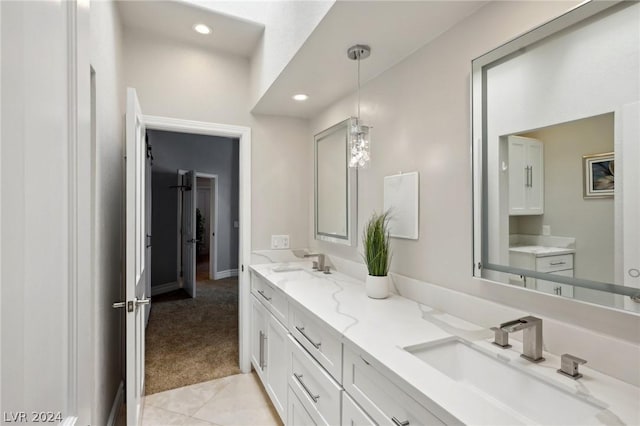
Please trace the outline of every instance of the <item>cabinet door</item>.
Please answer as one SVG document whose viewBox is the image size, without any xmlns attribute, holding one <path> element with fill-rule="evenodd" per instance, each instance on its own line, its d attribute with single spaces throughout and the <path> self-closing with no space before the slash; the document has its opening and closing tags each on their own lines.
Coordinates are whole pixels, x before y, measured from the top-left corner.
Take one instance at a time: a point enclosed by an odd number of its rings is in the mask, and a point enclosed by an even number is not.
<svg viewBox="0 0 640 426">
<path fill-rule="evenodd" d="M 250 330 L 251 361 L 254 368 L 264 383 L 263 371 L 266 364 L 266 351 L 265 347 L 266 343 L 266 337 L 267 311 L 257 299 L 253 295 L 250 297 L 251 303 L 251 332 Z"/>
<path fill-rule="evenodd" d="M 294 426 L 317 426 L 313 419 L 309 414 L 304 407 L 302 403 L 297 396 L 292 390 L 291 388 L 288 389 L 287 415 L 288 421 L 286 424 Z"/>
<path fill-rule="evenodd" d="M 286 411 L 287 407 L 286 402 L 287 392 L 288 368 L 288 330 L 277 320 L 272 315 L 268 315 L 266 354 L 266 358 L 268 362 L 265 369 L 266 375 L 266 387 L 274 405 L 286 425 Z"/>
<path fill-rule="evenodd" d="M 529 215 L 541 215 L 544 211 L 544 174 L 543 145 L 541 142 L 534 139 L 530 139 L 527 144 L 527 160 L 529 168 L 529 184 L 526 188 L 526 209 Z"/>
<path fill-rule="evenodd" d="M 538 279 L 536 281 L 536 289 L 540 291 L 558 295 L 569 298 L 573 298 L 573 286 L 571 285 Z M 573 277 L 574 273 L 573 268 L 569 270 L 551 272 L 551 274 L 565 276 L 569 277 Z"/>
<path fill-rule="evenodd" d="M 541 215 L 544 211 L 544 166 L 543 143 L 535 139 L 516 136 L 509 136 L 508 141 L 508 157 L 509 161 L 508 174 L 509 198 L 508 202 L 510 215 Z"/>
<path fill-rule="evenodd" d="M 509 137 L 508 150 L 508 157 L 509 165 L 508 170 L 509 202 L 509 215 L 519 215 L 526 214 L 526 194 L 525 190 L 528 184 L 528 164 L 526 158 L 527 151 L 526 148 L 526 139 L 513 136 Z"/>
</svg>

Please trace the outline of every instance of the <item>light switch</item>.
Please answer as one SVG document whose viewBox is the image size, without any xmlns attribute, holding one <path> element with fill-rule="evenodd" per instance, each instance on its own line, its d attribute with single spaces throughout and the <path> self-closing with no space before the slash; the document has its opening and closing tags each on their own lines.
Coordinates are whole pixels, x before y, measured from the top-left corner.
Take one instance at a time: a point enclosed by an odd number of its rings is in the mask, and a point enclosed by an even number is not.
<svg viewBox="0 0 640 426">
<path fill-rule="evenodd" d="M 550 225 L 542 225 L 542 235 L 546 236 L 550 236 L 551 234 L 551 230 Z"/>
<path fill-rule="evenodd" d="M 271 238 L 271 248 L 274 249 L 288 249 L 289 247 L 289 235 L 272 235 Z"/>
</svg>

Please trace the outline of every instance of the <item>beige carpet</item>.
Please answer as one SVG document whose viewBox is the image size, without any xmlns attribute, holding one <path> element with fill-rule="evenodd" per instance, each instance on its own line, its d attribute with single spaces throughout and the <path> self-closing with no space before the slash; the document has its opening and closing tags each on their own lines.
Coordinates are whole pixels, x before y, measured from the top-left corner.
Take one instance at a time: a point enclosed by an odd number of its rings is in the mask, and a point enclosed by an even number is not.
<svg viewBox="0 0 640 426">
<path fill-rule="evenodd" d="M 147 395 L 192 384 L 203 382 L 239 373 L 238 360 L 238 282 L 236 277 L 214 281 L 202 281 L 197 284 L 196 298 L 192 299 L 182 289 L 153 297 L 150 316 L 146 334 L 146 346 L 145 391 Z"/>
</svg>

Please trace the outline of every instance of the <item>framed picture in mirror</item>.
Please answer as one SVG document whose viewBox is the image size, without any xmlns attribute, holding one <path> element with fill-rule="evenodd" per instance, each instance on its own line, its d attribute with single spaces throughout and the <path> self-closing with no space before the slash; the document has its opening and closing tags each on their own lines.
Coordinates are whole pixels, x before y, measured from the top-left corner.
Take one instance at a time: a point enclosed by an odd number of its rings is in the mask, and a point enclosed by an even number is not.
<svg viewBox="0 0 640 426">
<path fill-rule="evenodd" d="M 614 152 L 608 152 L 608 153 L 585 155 L 583 159 L 584 191 L 583 195 L 585 199 L 590 198 L 614 197 L 615 181 L 615 173 Z"/>
</svg>

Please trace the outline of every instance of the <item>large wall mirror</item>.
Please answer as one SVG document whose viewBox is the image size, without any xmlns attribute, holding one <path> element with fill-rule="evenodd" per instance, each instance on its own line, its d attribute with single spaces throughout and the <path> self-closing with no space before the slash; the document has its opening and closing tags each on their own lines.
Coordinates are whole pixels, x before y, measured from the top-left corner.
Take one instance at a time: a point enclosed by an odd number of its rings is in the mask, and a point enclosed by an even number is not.
<svg viewBox="0 0 640 426">
<path fill-rule="evenodd" d="M 347 245 L 356 245 L 356 202 L 357 175 L 355 169 L 348 168 L 348 155 L 350 119 L 347 119 L 316 135 L 314 139 L 315 159 L 315 239 Z"/>
<path fill-rule="evenodd" d="M 474 60 L 472 82 L 474 173 L 474 276 L 567 298 L 640 313 L 640 2 L 591 2 L 582 5 L 538 28 Z"/>
</svg>

